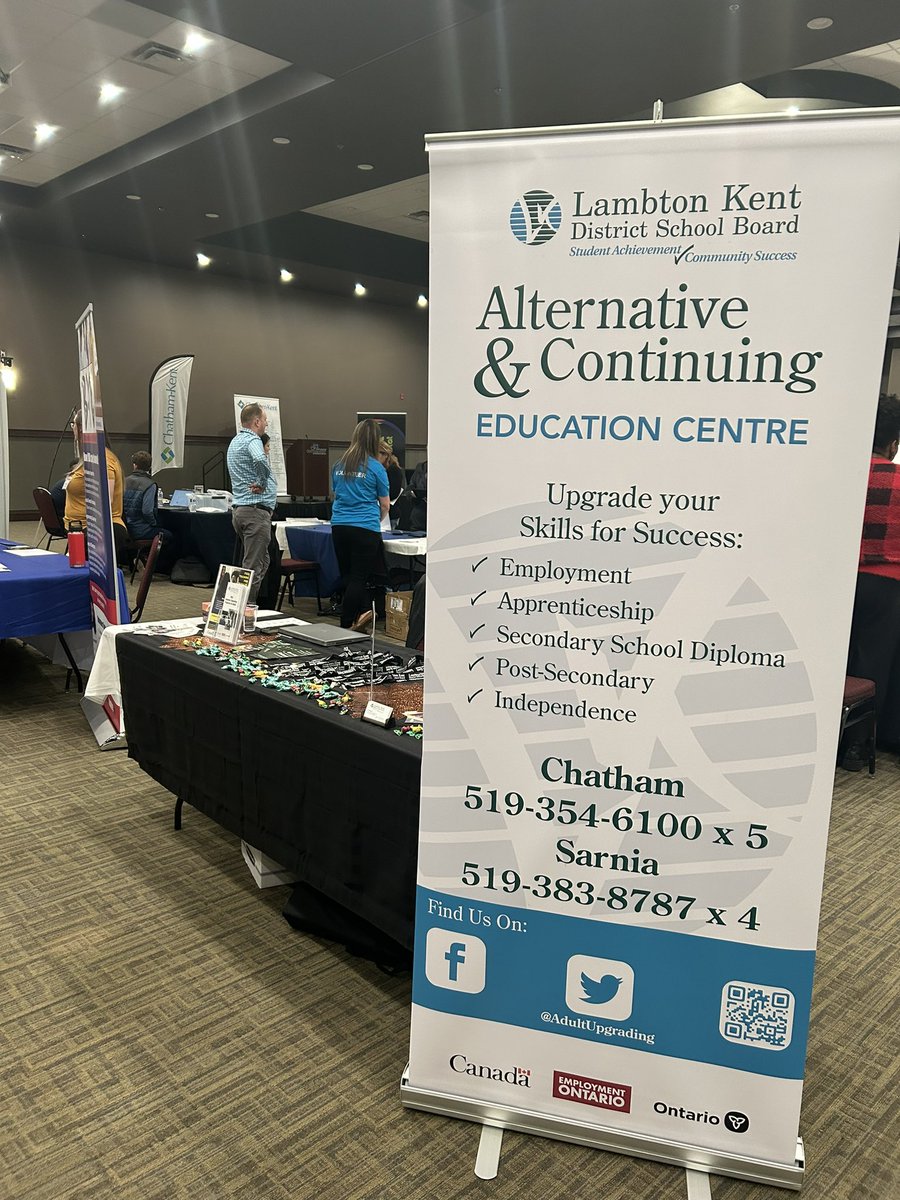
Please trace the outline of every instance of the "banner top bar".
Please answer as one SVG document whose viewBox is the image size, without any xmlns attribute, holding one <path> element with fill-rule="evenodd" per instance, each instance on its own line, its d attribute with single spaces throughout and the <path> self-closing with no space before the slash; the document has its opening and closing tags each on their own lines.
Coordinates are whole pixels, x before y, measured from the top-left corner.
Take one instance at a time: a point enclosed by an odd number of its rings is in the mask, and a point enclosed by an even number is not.
<svg viewBox="0 0 900 1200">
<path fill-rule="evenodd" d="M 657 131 L 661 128 L 688 128 L 705 126 L 761 124 L 792 122 L 804 122 L 862 117 L 867 118 L 893 118 L 900 121 L 900 107 L 877 107 L 848 109 L 803 111 L 798 113 L 738 114 L 715 117 L 689 117 L 656 119 L 654 107 L 654 117 L 639 120 L 578 125 L 487 130 L 451 133 L 425 134 L 426 150 L 432 144 L 448 142 L 480 141 L 534 137 L 547 137 L 565 134 L 576 135 L 647 129 Z"/>
</svg>

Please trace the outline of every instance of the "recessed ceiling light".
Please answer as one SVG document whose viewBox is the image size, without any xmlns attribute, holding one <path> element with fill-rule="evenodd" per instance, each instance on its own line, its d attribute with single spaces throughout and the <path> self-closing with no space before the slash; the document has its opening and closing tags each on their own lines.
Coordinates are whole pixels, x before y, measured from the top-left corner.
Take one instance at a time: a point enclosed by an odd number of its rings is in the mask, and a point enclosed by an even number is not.
<svg viewBox="0 0 900 1200">
<path fill-rule="evenodd" d="M 807 29 L 818 31 L 826 29 L 833 25 L 833 19 L 826 17 L 817 17 L 807 22 Z"/>
<path fill-rule="evenodd" d="M 211 44 L 212 39 L 198 32 L 191 32 L 186 38 L 183 47 L 184 54 L 192 54 L 200 52 L 207 46 Z"/>
<path fill-rule="evenodd" d="M 418 297 L 416 302 L 418 307 L 423 308 L 428 307 L 428 299 L 424 294 L 420 294 Z"/>
<path fill-rule="evenodd" d="M 294 278 L 294 274 L 285 268 L 281 268 L 280 273 L 280 279 L 282 283 L 290 283 Z"/>
<path fill-rule="evenodd" d="M 357 169 L 363 171 L 370 171 L 374 169 L 373 164 L 367 163 L 357 163 Z"/>
<path fill-rule="evenodd" d="M 38 123 L 35 128 L 35 142 L 42 143 L 50 139 L 58 131 L 59 127 L 43 123 Z"/>
<path fill-rule="evenodd" d="M 197 252 L 196 257 L 197 263 L 199 267 L 204 268 L 208 266 L 212 263 L 212 259 L 201 252 Z"/>
<path fill-rule="evenodd" d="M 138 194 L 126 194 L 125 198 L 130 201 L 139 201 L 143 198 Z"/>
<path fill-rule="evenodd" d="M 211 219 L 219 219 L 220 214 L 213 212 L 208 212 L 204 214 L 206 218 Z"/>
<path fill-rule="evenodd" d="M 789 105 L 786 110 L 787 115 L 792 115 L 790 116 L 798 115 L 800 111 L 799 105 Z"/>
<path fill-rule="evenodd" d="M 124 93 L 124 87 L 111 83 L 104 83 L 100 89 L 99 98 L 101 103 L 106 104 L 112 102 Z"/>
<path fill-rule="evenodd" d="M 282 136 L 272 138 L 273 143 L 279 145 L 289 145 L 291 140 L 292 139 Z"/>
<path fill-rule="evenodd" d="M 359 297 L 364 296 L 367 290 L 363 284 L 357 281 L 354 288 L 354 294 Z"/>
</svg>

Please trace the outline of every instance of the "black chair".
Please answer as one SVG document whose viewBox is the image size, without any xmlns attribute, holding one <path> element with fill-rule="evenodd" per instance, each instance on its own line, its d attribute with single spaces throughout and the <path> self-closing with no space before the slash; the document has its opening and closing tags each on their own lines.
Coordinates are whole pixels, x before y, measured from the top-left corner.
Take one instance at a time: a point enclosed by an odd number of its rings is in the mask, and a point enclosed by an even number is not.
<svg viewBox="0 0 900 1200">
<path fill-rule="evenodd" d="M 151 541 L 147 555 L 143 574 L 138 589 L 134 604 L 130 612 L 130 622 L 135 623 L 140 622 L 153 577 L 154 569 L 160 546 L 161 536 L 157 535 Z"/>
<path fill-rule="evenodd" d="M 53 539 L 67 539 L 67 532 L 61 523 L 50 493 L 45 487 L 35 487 L 33 491 L 33 498 L 45 531 L 47 535 L 47 541 L 44 548 L 48 549 Z"/>
<path fill-rule="evenodd" d="M 129 542 L 127 548 L 127 552 L 131 558 L 131 573 L 129 582 L 133 583 L 139 565 L 143 564 L 146 574 L 146 564 L 150 549 L 154 539 L 150 538 L 144 538 L 140 539 L 134 539 Z"/>
<path fill-rule="evenodd" d="M 290 605 L 294 607 L 294 581 L 297 576 L 314 579 L 316 591 L 317 611 L 319 615 L 326 615 L 322 607 L 319 581 L 320 565 L 317 561 L 299 559 L 288 557 L 282 557 L 280 569 L 282 581 L 281 589 L 276 607 L 281 611 L 286 591 Z"/>
</svg>

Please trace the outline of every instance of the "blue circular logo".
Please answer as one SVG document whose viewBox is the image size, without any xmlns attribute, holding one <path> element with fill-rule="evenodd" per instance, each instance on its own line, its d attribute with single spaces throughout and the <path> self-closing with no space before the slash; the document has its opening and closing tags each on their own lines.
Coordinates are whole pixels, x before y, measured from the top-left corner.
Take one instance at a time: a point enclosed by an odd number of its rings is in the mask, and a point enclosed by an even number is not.
<svg viewBox="0 0 900 1200">
<path fill-rule="evenodd" d="M 562 216 L 561 206 L 555 197 L 543 190 L 534 189 L 517 198 L 510 211 L 510 229 L 517 240 L 527 245 L 539 245 L 548 242 L 556 233 L 560 227 Z"/>
</svg>

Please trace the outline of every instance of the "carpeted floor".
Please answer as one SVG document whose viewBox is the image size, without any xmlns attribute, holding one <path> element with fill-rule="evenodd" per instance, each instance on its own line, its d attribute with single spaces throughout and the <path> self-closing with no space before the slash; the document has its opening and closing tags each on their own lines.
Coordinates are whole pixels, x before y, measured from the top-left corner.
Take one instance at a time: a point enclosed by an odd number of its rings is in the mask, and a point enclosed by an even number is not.
<svg viewBox="0 0 900 1200">
<path fill-rule="evenodd" d="M 0 1196 L 5 1200 L 76 1200 L 453 1200 L 471 1196 L 524 1200 L 674 1200 L 687 1194 L 682 1171 L 517 1134 L 505 1135 L 499 1179 L 485 1184 L 472 1175 L 479 1130 L 465 1123 L 402 1110 L 397 1084 L 407 1052 L 409 978 L 390 978 L 340 949 L 293 932 L 280 915 L 287 889 L 257 890 L 242 861 L 237 840 L 189 808 L 180 834 L 171 830 L 172 799 L 120 752 L 99 753 L 73 694 L 63 692 L 65 673 L 14 642 L 0 643 L 0 793 L 4 838 L 0 939 L 3 987 L 0 1014 Z M 807 1149 L 806 1200 L 892 1200 L 900 1194 L 897 1169 L 898 821 L 900 774 L 896 760 L 882 754 L 875 777 L 837 773 L 802 1127 Z M 202 594 L 156 580 L 144 618 L 157 619 L 196 611 Z M 717 1177 L 714 1200 L 773 1200 L 783 1192 Z M 13 534 L 32 540 L 31 525 Z"/>
</svg>

